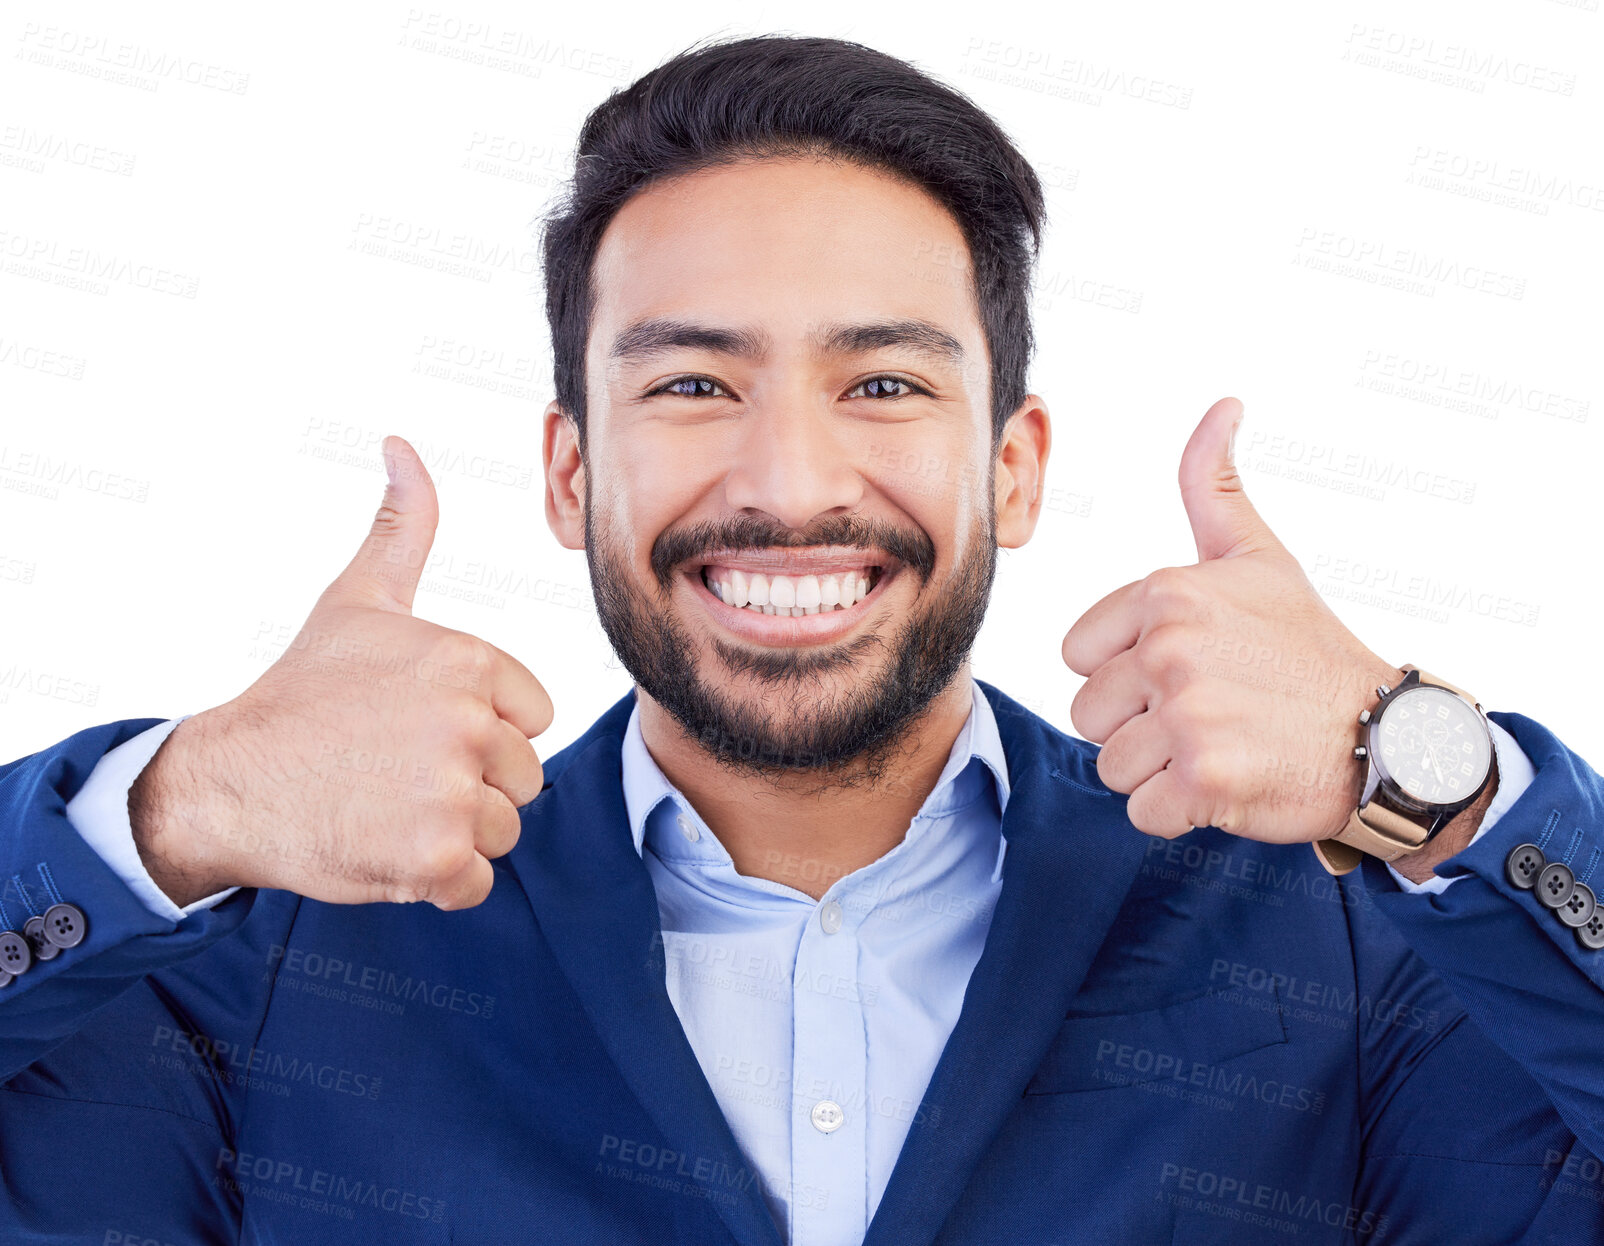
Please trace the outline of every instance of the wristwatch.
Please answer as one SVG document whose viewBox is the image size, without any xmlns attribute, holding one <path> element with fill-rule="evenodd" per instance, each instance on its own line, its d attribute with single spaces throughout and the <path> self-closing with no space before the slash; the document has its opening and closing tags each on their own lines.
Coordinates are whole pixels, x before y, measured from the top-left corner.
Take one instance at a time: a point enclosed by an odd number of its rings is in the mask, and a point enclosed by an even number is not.
<svg viewBox="0 0 1604 1246">
<path fill-rule="evenodd" d="M 1493 738 L 1483 709 L 1471 694 L 1410 664 L 1404 664 L 1405 676 L 1396 687 L 1378 686 L 1378 705 L 1360 712 L 1361 739 L 1353 754 L 1367 766 L 1361 800 L 1342 833 L 1311 844 L 1322 865 L 1335 876 L 1353 871 L 1367 854 L 1389 862 L 1420 849 L 1457 813 L 1475 802 L 1492 776 Z"/>
</svg>

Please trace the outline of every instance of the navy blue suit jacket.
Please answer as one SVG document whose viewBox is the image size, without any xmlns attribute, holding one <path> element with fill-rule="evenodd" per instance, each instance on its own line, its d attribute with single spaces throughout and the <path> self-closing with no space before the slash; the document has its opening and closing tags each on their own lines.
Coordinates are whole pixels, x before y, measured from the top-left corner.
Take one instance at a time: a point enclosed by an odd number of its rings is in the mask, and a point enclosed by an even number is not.
<svg viewBox="0 0 1604 1246">
<path fill-rule="evenodd" d="M 1203 827 L 1172 843 L 1138 834 L 1095 770 L 1096 752 L 982 681 L 997 716 L 1011 776 L 1005 879 L 981 960 L 866 1239 L 868 1243 L 1579 1243 L 1604 1241 L 1604 961 L 1503 872 L 1511 847 L 1528 840 L 1584 870 L 1604 851 L 1604 780 L 1545 728 L 1520 714 L 1493 713 L 1533 760 L 1537 778 L 1495 828 L 1455 860 L 1470 873 L 1439 896 L 1403 894 L 1376 861 L 1340 881 L 1324 874 L 1306 845 L 1267 846 Z M 70 827 L 63 808 L 104 752 L 158 720 L 129 720 L 94 727 L 0 769 L 0 864 L 8 911 L 47 905 L 39 865 L 87 916 L 88 938 L 0 990 L 0 1240 L 6 1243 L 696 1243 L 777 1246 L 780 1237 L 667 997 L 653 885 L 627 831 L 619 753 L 633 691 L 545 765 L 545 781 L 484 905 L 449 914 L 424 905 L 329 905 L 282 892 L 247 890 L 173 925 L 147 911 Z"/>
</svg>

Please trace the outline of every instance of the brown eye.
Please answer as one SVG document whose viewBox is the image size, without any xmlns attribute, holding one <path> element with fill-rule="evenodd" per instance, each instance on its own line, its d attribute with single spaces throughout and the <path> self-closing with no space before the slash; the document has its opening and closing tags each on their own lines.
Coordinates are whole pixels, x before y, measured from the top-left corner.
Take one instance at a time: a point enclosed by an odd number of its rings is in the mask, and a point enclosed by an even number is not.
<svg viewBox="0 0 1604 1246">
<path fill-rule="evenodd" d="M 869 390 L 873 387 L 877 387 L 876 391 L 866 393 L 865 397 L 878 398 L 888 400 L 904 398 L 916 393 L 928 395 L 928 391 L 902 378 L 888 375 L 869 378 L 860 384 L 851 392 L 855 393 L 859 390 Z M 889 392 L 890 386 L 900 386 L 904 392 Z"/>
<path fill-rule="evenodd" d="M 723 389 L 720 385 L 710 378 L 699 376 L 687 376 L 673 379 L 650 391 L 647 396 L 662 394 L 685 397 L 696 398 L 714 395 L 704 391 L 703 387 L 710 387 L 714 389 Z M 689 390 L 681 389 L 682 386 L 690 386 Z"/>
</svg>

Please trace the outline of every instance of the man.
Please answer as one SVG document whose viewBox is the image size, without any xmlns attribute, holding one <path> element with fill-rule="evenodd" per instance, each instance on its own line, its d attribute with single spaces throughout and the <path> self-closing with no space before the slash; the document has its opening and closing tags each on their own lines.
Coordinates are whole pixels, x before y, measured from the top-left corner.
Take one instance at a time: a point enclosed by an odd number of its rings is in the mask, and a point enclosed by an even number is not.
<svg viewBox="0 0 1604 1246">
<path fill-rule="evenodd" d="M 1244 495 L 1230 460 L 1239 402 L 1211 406 L 1181 456 L 1180 485 L 1200 556 L 1117 589 L 1070 628 L 1061 657 L 1085 676 L 1069 738 L 967 669 L 999 549 L 1024 545 L 1039 513 L 1051 432 L 1044 403 L 1026 390 L 1028 273 L 1043 211 L 1026 161 L 970 102 L 891 57 L 835 39 L 737 39 L 686 52 L 602 104 L 583 129 L 573 191 L 548 224 L 545 253 L 558 397 L 545 411 L 546 519 L 565 546 L 586 551 L 601 621 L 636 687 L 544 766 L 530 743 L 553 719 L 537 676 L 511 655 L 410 613 L 439 513 L 432 482 L 405 440 L 386 439 L 390 484 L 370 535 L 280 660 L 237 698 L 190 718 L 99 725 L 0 770 L 9 984 L 0 989 L 0 1217 L 6 1241 L 184 1242 L 1479 1242 L 1604 1240 L 1598 1159 L 1604 1152 L 1604 915 L 1592 913 L 1604 781 L 1542 726 L 1371 652 L 1331 614 Z"/>
</svg>

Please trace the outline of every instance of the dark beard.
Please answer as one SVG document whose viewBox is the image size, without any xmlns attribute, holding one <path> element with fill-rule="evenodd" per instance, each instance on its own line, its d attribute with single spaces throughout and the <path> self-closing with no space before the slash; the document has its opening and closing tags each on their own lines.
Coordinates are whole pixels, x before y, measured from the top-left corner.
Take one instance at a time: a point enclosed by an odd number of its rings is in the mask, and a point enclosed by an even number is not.
<svg viewBox="0 0 1604 1246">
<path fill-rule="evenodd" d="M 736 702 L 699 679 L 690 638 L 672 614 L 670 596 L 676 567 L 703 551 L 726 548 L 820 545 L 879 546 L 901 560 L 902 572 L 928 584 L 936 555 L 929 539 L 837 516 L 801 537 L 748 516 L 665 534 L 654 544 L 651 561 L 658 586 L 655 603 L 635 589 L 628 560 L 610 537 L 594 530 L 588 495 L 585 512 L 585 547 L 599 620 L 618 658 L 639 686 L 669 713 L 691 739 L 719 766 L 741 776 L 805 773 L 818 780 L 809 792 L 882 785 L 892 761 L 902 755 L 908 736 L 936 698 L 948 688 L 968 658 L 983 621 L 996 569 L 995 515 L 986 506 L 987 526 L 967 551 L 945 595 L 894 626 L 889 640 L 869 633 L 826 647 L 787 649 L 738 646 L 714 636 L 712 650 L 732 673 L 752 678 L 765 694 Z M 796 726 L 780 726 L 771 707 L 779 700 L 803 707 L 807 688 L 823 689 L 823 675 L 852 668 L 858 659 L 887 644 L 895 657 L 877 676 L 801 711 Z"/>
</svg>

